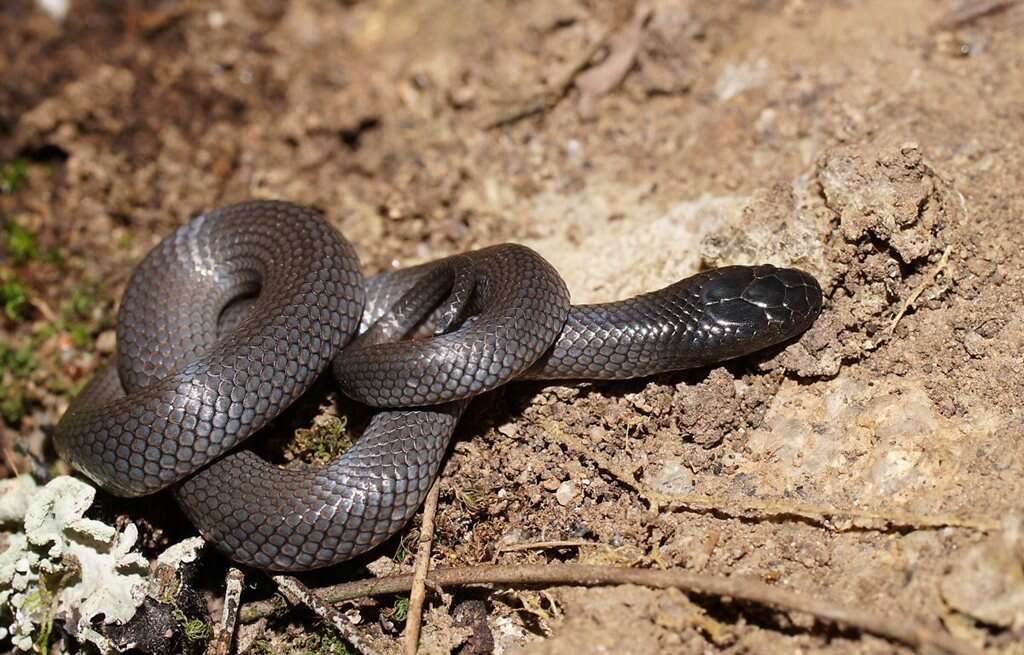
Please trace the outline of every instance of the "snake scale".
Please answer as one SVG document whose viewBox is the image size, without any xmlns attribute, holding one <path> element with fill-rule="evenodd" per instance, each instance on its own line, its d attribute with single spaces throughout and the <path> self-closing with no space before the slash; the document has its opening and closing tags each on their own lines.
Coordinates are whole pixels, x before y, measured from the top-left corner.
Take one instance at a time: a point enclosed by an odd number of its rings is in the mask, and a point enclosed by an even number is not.
<svg viewBox="0 0 1024 655">
<path fill-rule="evenodd" d="M 354 249 L 316 211 L 285 201 L 252 201 L 201 214 L 162 241 L 141 261 L 127 285 L 117 318 L 117 357 L 74 398 L 53 435 L 60 455 L 110 493 L 135 497 L 173 486 L 176 499 L 201 534 L 237 562 L 271 570 L 297 571 L 329 566 L 369 550 L 398 531 L 421 504 L 439 469 L 451 436 L 468 399 L 516 379 L 623 379 L 712 364 L 789 340 L 806 329 L 821 311 L 823 293 L 814 278 L 802 271 L 768 266 L 734 266 L 705 271 L 655 292 L 614 303 L 572 306 L 563 279 L 542 257 L 523 245 L 503 244 L 364 279 Z M 300 397 L 328 367 L 347 396 L 379 409 L 354 447 L 323 468 L 280 468 L 239 446 Z"/>
</svg>

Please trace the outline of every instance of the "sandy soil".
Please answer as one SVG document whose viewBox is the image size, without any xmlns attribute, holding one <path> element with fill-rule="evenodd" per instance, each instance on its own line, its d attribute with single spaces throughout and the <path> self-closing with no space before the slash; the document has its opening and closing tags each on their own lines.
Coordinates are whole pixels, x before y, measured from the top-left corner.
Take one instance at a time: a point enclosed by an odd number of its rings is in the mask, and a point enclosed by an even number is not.
<svg viewBox="0 0 1024 655">
<path fill-rule="evenodd" d="M 134 263 L 167 232 L 201 210 L 250 197 L 275 197 L 318 206 L 355 245 L 370 273 L 509 239 L 534 246 L 562 271 L 577 302 L 606 300 L 652 289 L 707 266 L 758 261 L 798 265 L 821 279 L 829 304 L 812 330 L 785 351 L 716 368 L 638 382 L 560 387 L 518 384 L 476 402 L 461 427 L 444 472 L 434 565 L 579 561 L 744 576 L 892 616 L 908 616 L 993 653 L 1024 653 L 1024 412 L 1022 287 L 1024 123 L 1024 5 L 955 23 L 940 20 L 959 4 L 929 0 L 687 2 L 651 0 L 624 17 L 623 4 L 575 0 L 473 3 L 333 0 L 117 3 L 81 0 L 59 24 L 23 0 L 0 7 L 0 163 L 22 160 L 26 179 L 0 198 L 2 283 L 19 283 L 29 299 L 1 322 L 6 466 L 56 465 L 46 438 L 73 392 L 112 350 L 115 303 Z M 641 587 L 586 589 L 563 587 L 536 591 L 455 594 L 429 611 L 424 634 L 426 652 L 567 653 L 906 652 L 890 642 L 788 613 Z M 306 634 L 327 629 L 295 616 L 247 629 L 246 639 L 300 652 Z M 109 499 L 107 510 L 144 521 L 153 545 L 188 528 Z M 403 570 L 398 539 L 340 573 L 359 578 L 370 568 Z M 537 94 L 563 82 L 610 29 L 608 44 L 552 103 L 530 105 Z M 383 650 L 399 643 L 373 603 L 357 612 Z M 451 622 L 466 598 L 485 600 L 473 618 L 480 640 Z M 503 552 L 501 545 L 570 539 L 593 543 L 572 548 Z M 224 563 L 211 553 L 209 594 L 216 597 Z M 34 251 L 18 251 L 14 232 L 34 234 Z M 19 365 L 16 354 L 28 350 L 34 365 Z"/>
</svg>

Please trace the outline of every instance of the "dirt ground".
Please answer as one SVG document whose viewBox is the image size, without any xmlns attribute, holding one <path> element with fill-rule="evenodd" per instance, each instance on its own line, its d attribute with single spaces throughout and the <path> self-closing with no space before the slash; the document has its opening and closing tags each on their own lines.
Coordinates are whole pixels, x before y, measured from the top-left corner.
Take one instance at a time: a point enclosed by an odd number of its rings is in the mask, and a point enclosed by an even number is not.
<svg viewBox="0 0 1024 655">
<path fill-rule="evenodd" d="M 475 402 L 462 424 L 444 470 L 433 565 L 568 562 L 614 564 L 748 578 L 892 617 L 908 617 L 992 653 L 1024 653 L 1024 316 L 1024 186 L 1024 4 L 943 1 L 653 0 L 636 5 L 588 0 L 497 2 L 310 0 L 118 2 L 80 0 L 60 23 L 25 0 L 9 0 L 0 7 L 0 220 L 3 224 L 0 367 L 7 474 L 40 463 L 59 471 L 47 437 L 73 393 L 112 351 L 116 302 L 133 266 L 163 235 L 204 209 L 255 196 L 316 205 L 355 244 L 368 274 L 506 240 L 532 245 L 562 272 L 577 302 L 609 300 L 659 287 L 707 266 L 760 262 L 799 266 L 818 276 L 827 306 L 812 330 L 783 351 L 714 368 L 633 382 L 565 386 L 516 384 Z M 797 614 L 716 598 L 629 586 L 456 593 L 431 602 L 424 629 L 424 653 L 910 653 L 896 643 Z M 251 652 L 314 652 L 309 635 L 330 631 L 299 612 L 242 630 Z M 189 533 L 181 520 L 107 498 L 107 510 L 139 521 L 152 545 Z M 330 576 L 331 580 L 409 569 L 401 537 Z M 386 652 L 399 644 L 386 599 L 357 605 L 362 628 Z M 226 563 L 210 552 L 208 595 L 215 603 Z M 586 545 L 508 551 L 507 546 L 559 540 L 586 541 Z"/>
</svg>

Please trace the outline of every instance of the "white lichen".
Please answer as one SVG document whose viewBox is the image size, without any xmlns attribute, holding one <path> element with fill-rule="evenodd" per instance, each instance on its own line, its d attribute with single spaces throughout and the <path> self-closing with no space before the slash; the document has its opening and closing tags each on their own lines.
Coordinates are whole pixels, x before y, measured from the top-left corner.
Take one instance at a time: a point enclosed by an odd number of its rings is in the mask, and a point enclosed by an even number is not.
<svg viewBox="0 0 1024 655">
<path fill-rule="evenodd" d="M 145 598 L 149 581 L 149 562 L 134 550 L 138 537 L 138 528 L 129 522 L 122 530 L 83 516 L 95 498 L 95 489 L 85 482 L 66 476 L 57 478 L 38 490 L 30 478 L 23 476 L 0 486 L 0 521 L 5 525 L 19 524 L 15 532 L 0 532 L 0 617 L 0 639 L 9 638 L 16 649 L 24 651 L 44 647 L 54 620 L 62 620 L 67 632 L 105 652 L 111 651 L 110 643 L 96 630 L 98 618 L 104 624 L 123 624 L 132 617 Z M 171 548 L 160 560 L 173 568 L 182 562 L 194 560 L 202 540 L 188 540 Z"/>
<path fill-rule="evenodd" d="M 16 478 L 7 479 L 0 481 L 0 526 L 5 526 L 13 524 L 21 524 L 31 501 L 37 490 L 36 482 L 29 476 L 23 475 Z"/>
<path fill-rule="evenodd" d="M 36 627 L 43 622 L 41 614 L 38 610 L 38 575 L 36 571 L 39 558 L 28 549 L 27 539 L 23 533 L 6 534 L 6 548 L 0 555 L 0 639 L 9 638 L 16 649 L 29 651 L 33 646 Z"/>
</svg>

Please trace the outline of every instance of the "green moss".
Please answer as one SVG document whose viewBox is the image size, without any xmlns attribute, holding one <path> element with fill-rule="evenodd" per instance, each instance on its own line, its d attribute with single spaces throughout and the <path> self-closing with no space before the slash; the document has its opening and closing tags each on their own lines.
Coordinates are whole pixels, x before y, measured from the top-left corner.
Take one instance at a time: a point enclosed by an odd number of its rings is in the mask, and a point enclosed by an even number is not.
<svg viewBox="0 0 1024 655">
<path fill-rule="evenodd" d="M 0 388 L 0 418 L 5 423 L 12 426 L 18 425 L 27 413 L 27 405 L 23 393 L 20 388 Z"/>
<path fill-rule="evenodd" d="M 0 306 L 9 321 L 20 322 L 25 316 L 24 312 L 29 302 L 28 292 L 24 284 L 18 279 L 12 275 L 6 275 L 4 271 L 0 271 Z"/>
<path fill-rule="evenodd" d="M 315 634 L 305 638 L 302 643 L 302 647 L 304 655 L 351 655 L 351 651 L 340 637 L 334 634 Z"/>
<path fill-rule="evenodd" d="M 186 638 L 190 641 L 195 642 L 200 641 L 204 642 L 208 640 L 211 632 L 209 624 L 199 619 L 193 619 L 185 622 L 184 627 L 184 631 Z"/>
<path fill-rule="evenodd" d="M 175 618 L 182 626 L 183 632 L 187 640 L 191 643 L 204 643 L 208 641 L 211 635 L 211 629 L 209 624 L 199 619 L 194 619 L 188 618 L 180 609 L 175 611 Z"/>
<path fill-rule="evenodd" d="M 21 339 L 16 348 L 14 344 L 0 343 L 0 418 L 9 425 L 17 425 L 24 418 L 30 406 L 38 401 L 38 391 L 26 382 L 42 363 L 33 355 L 49 340 L 60 334 L 66 334 L 77 349 L 88 349 L 96 333 L 105 327 L 103 319 L 97 322 L 95 308 L 100 302 L 91 286 L 85 286 L 75 291 L 69 299 L 61 304 L 60 317 L 53 321 L 37 324 L 30 339 Z M 10 321 L 22 321 L 26 316 L 25 309 L 29 301 L 27 291 L 17 278 L 0 271 L 0 309 Z M 36 382 L 50 392 L 62 395 L 74 395 L 84 387 L 89 378 L 73 379 L 67 375 L 58 360 L 54 359 L 49 365 L 49 374 Z"/>
<path fill-rule="evenodd" d="M 404 621 L 408 614 L 410 598 L 404 597 L 396 601 L 393 607 L 393 618 L 397 621 Z"/>
<path fill-rule="evenodd" d="M 38 257 L 39 253 L 34 234 L 15 222 L 11 221 L 2 223 L 4 246 L 1 251 L 5 251 L 16 266 Z M 29 294 L 25 285 L 9 270 L 0 270 L 0 307 L 7 319 L 17 322 L 24 318 L 24 312 L 29 302 Z"/>
<path fill-rule="evenodd" d="M 6 249 L 17 266 L 40 256 L 35 234 L 16 222 L 11 221 L 6 224 L 5 230 L 6 234 Z"/>
<path fill-rule="evenodd" d="M 0 167 L 0 193 L 9 194 L 14 193 L 23 188 L 28 178 L 28 163 L 23 159 L 16 159 Z"/>
<path fill-rule="evenodd" d="M 455 489 L 455 496 L 470 512 L 477 513 L 485 509 L 494 501 L 494 497 L 485 489 L 473 486 L 468 486 Z"/>
<path fill-rule="evenodd" d="M 96 289 L 92 286 L 86 286 L 75 289 L 69 299 L 61 302 L 60 308 L 63 321 L 67 323 L 71 323 L 77 320 L 89 318 L 98 301 Z"/>
<path fill-rule="evenodd" d="M 294 438 L 285 451 L 285 458 L 290 459 L 298 459 L 319 466 L 325 465 L 352 447 L 353 441 L 346 431 L 347 425 L 346 417 L 324 416 L 317 419 L 312 428 L 296 430 Z"/>
<path fill-rule="evenodd" d="M 4 372 L 8 372 L 16 378 L 25 378 L 37 368 L 38 364 L 30 348 L 13 348 L 4 344 L 0 344 L 0 375 Z"/>
<path fill-rule="evenodd" d="M 402 564 L 406 563 L 416 550 L 419 537 L 418 531 L 407 531 L 400 541 L 392 558 L 395 563 Z"/>
<path fill-rule="evenodd" d="M 18 425 L 28 411 L 28 402 L 25 394 L 23 380 L 27 379 L 33 371 L 37 370 L 38 364 L 30 348 L 13 348 L 4 344 L 0 344 L 0 417 L 7 425 Z"/>
<path fill-rule="evenodd" d="M 96 322 L 94 315 L 94 310 L 100 302 L 96 287 L 92 285 L 87 285 L 74 290 L 71 297 L 60 303 L 60 319 L 56 327 L 61 331 L 67 332 L 70 336 L 74 345 L 78 348 L 85 349 L 91 345 L 93 336 L 106 325 L 103 320 Z"/>
<path fill-rule="evenodd" d="M 68 331 L 75 346 L 80 349 L 85 349 L 92 343 L 92 330 L 89 325 L 81 323 L 74 323 L 68 326 Z"/>
<path fill-rule="evenodd" d="M 35 636 L 35 653 L 50 653 L 49 642 L 52 631 L 56 608 L 56 597 L 65 582 L 65 577 L 60 573 L 53 575 L 43 575 L 37 582 L 33 584 L 32 591 L 26 593 L 22 611 L 32 616 L 38 630 Z"/>
</svg>

